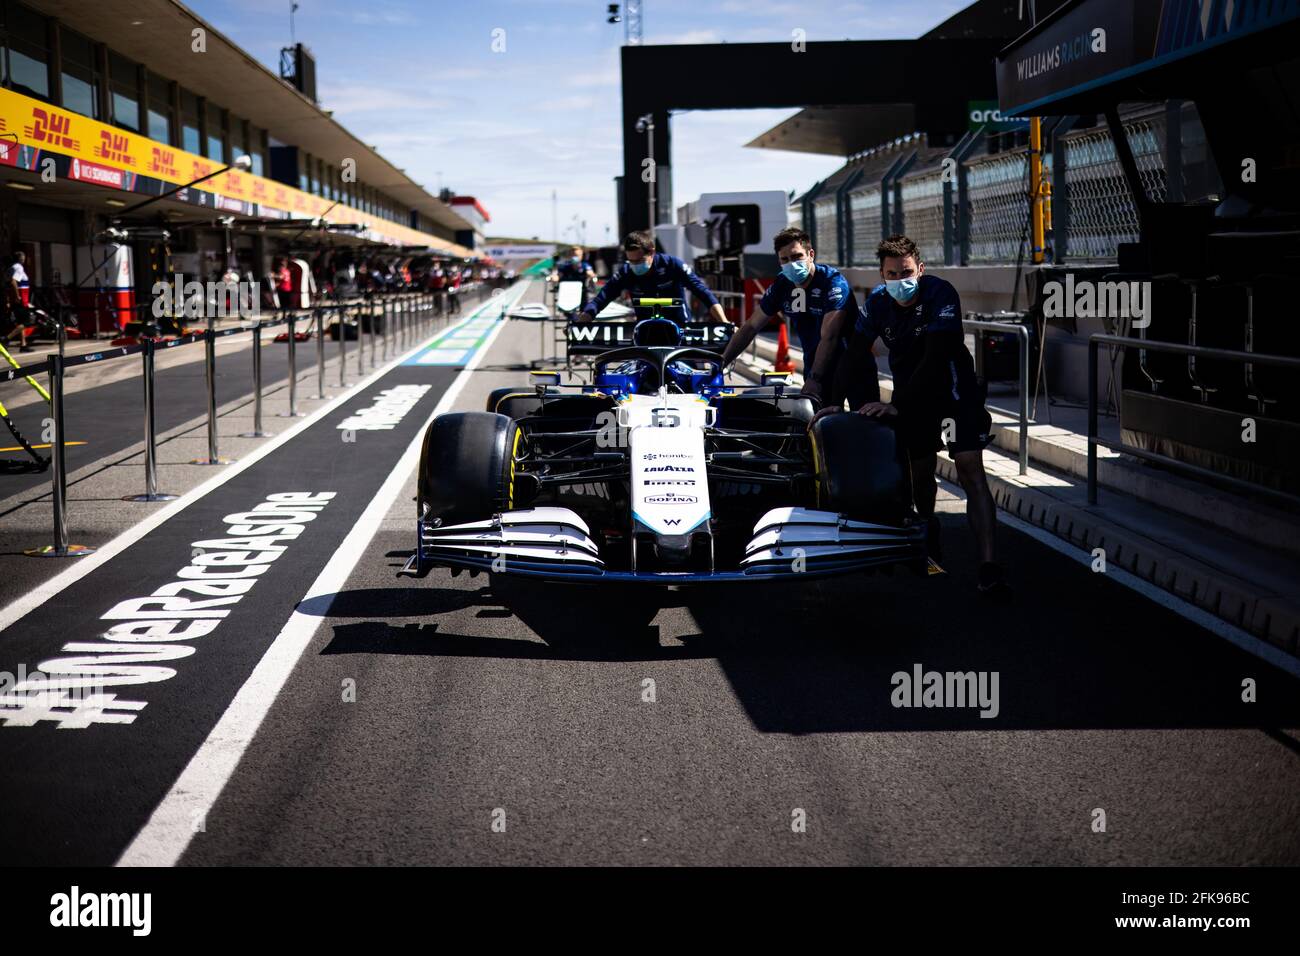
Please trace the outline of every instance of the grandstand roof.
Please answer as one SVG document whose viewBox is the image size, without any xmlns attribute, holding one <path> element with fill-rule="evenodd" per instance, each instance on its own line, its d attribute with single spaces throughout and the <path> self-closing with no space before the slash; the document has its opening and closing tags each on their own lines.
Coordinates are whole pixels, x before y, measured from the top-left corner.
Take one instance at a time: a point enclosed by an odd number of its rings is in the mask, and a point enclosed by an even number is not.
<svg viewBox="0 0 1300 956">
<path fill-rule="evenodd" d="M 750 147 L 848 156 L 918 130 L 916 103 L 900 103 L 883 105 L 839 106 L 808 106 L 745 144 Z M 978 0 L 923 35 L 921 39 L 1002 38 L 1009 42 L 1024 31 L 1026 24 L 1019 19 L 1019 0 Z M 1041 17 L 1065 0 L 1039 0 L 1038 10 Z"/>
<path fill-rule="evenodd" d="M 470 229 L 470 223 L 375 150 L 347 130 L 328 112 L 298 91 L 178 0 L 27 0 L 40 12 L 57 18 L 67 27 L 92 37 L 112 37 L 112 49 L 181 84 L 185 89 L 221 105 L 239 104 L 239 115 L 283 142 L 300 147 L 317 156 L 355 158 L 357 179 L 383 192 L 447 230 Z M 198 57 L 191 51 L 191 31 L 198 27 L 206 32 L 206 52 Z"/>
</svg>

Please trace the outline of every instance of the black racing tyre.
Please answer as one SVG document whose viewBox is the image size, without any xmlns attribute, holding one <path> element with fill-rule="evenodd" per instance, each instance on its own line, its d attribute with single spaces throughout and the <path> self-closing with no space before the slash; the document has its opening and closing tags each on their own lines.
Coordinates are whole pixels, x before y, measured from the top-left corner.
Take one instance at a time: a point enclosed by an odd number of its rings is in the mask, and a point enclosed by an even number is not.
<svg viewBox="0 0 1300 956">
<path fill-rule="evenodd" d="M 447 413 L 435 418 L 426 431 L 421 454 L 418 485 L 419 510 L 428 509 L 426 519 L 446 525 L 487 519 L 514 506 L 514 461 L 522 442 L 522 434 L 517 424 L 505 415 L 482 412 Z"/>
<path fill-rule="evenodd" d="M 505 416 L 515 421 L 537 415 L 542 405 L 542 399 L 535 393 L 530 393 L 519 391 L 514 391 L 503 396 L 498 402 L 496 408 L 497 413 Z"/>
<path fill-rule="evenodd" d="M 885 422 L 852 413 L 843 413 L 820 418 L 809 431 L 815 474 L 815 507 L 820 510 L 833 511 L 860 520 L 897 524 L 911 512 L 911 493 L 908 467 L 893 428 Z"/>
<path fill-rule="evenodd" d="M 600 426 L 600 415 L 613 409 L 615 403 L 606 396 L 596 395 L 559 394 L 547 397 L 544 403 L 536 394 L 510 394 L 499 401 L 497 408 L 498 413 L 517 421 L 526 418 L 532 419 L 528 426 L 530 431 L 562 432 L 587 430 Z"/>
<path fill-rule="evenodd" d="M 490 393 L 488 411 L 494 411 L 516 420 L 537 415 L 543 403 L 535 388 L 522 387 L 499 388 Z M 562 393 L 558 388 L 547 387 L 546 405 L 548 410 L 557 402 L 591 402 L 593 397 L 567 394 Z"/>
<path fill-rule="evenodd" d="M 499 401 L 508 395 L 527 392 L 527 389 L 519 386 L 504 386 L 492 390 L 487 398 L 484 411 L 496 413 Z"/>
</svg>

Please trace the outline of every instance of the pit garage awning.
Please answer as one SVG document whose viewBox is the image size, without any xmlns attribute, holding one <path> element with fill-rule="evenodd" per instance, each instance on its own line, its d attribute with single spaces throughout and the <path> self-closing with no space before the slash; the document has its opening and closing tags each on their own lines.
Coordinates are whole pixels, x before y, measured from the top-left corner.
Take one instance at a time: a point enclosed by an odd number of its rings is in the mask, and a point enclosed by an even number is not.
<svg viewBox="0 0 1300 956">
<path fill-rule="evenodd" d="M 746 147 L 806 152 L 829 155 L 848 156 L 871 147 L 911 133 L 917 128 L 915 105 L 911 104 L 819 106 L 804 109 L 746 143 Z"/>
<path fill-rule="evenodd" d="M 1005 115 L 1065 115 L 1103 112 L 1122 101 L 1162 100 L 1184 96 L 1191 87 L 1217 75 L 1225 85 L 1256 63 L 1294 56 L 1300 37 L 1300 0 L 1071 0 L 999 53 L 996 62 L 1000 111 Z"/>
</svg>

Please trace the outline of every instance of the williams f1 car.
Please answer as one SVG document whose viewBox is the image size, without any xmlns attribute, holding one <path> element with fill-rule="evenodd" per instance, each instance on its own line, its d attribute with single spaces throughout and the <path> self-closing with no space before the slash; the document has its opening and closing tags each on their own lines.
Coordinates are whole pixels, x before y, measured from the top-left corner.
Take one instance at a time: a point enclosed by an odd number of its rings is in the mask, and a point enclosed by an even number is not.
<svg viewBox="0 0 1300 956">
<path fill-rule="evenodd" d="M 440 414 L 424 436 L 418 478 L 416 551 L 400 573 L 421 578 L 434 567 L 573 581 L 644 582 L 665 585 L 820 576 L 903 565 L 925 573 L 924 525 L 911 508 L 908 473 L 890 424 L 851 413 L 814 418 L 814 403 L 773 375 L 757 386 L 726 386 L 718 351 L 683 343 L 683 328 L 656 316 L 636 323 L 632 345 L 604 352 L 595 359 L 592 384 L 565 385 L 557 373 L 533 373 L 533 383 L 492 392 L 485 411 Z"/>
</svg>

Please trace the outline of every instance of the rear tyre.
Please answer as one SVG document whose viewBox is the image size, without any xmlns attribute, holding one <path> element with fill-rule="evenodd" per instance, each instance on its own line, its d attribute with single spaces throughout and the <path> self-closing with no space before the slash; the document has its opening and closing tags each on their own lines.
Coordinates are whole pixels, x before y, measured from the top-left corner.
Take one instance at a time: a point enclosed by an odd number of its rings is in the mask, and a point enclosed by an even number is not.
<svg viewBox="0 0 1300 956">
<path fill-rule="evenodd" d="M 505 415 L 516 420 L 536 415 L 542 407 L 543 402 L 535 387 L 517 386 L 496 389 L 488 396 L 487 411 Z M 592 400 L 590 396 L 564 394 L 558 387 L 546 386 L 546 404 L 548 409 L 558 401 L 579 403 Z M 564 404 L 556 407 L 565 408 Z"/>
<path fill-rule="evenodd" d="M 542 399 L 534 393 L 511 392 L 502 397 L 496 408 L 497 413 L 516 421 L 520 419 L 537 415 L 542 406 Z"/>
<path fill-rule="evenodd" d="M 884 422 L 856 414 L 840 414 L 824 417 L 813 424 L 810 435 L 816 481 L 814 506 L 818 509 L 840 513 L 855 519 L 893 524 L 901 523 L 911 512 L 911 493 L 908 467 L 893 428 Z"/>
<path fill-rule="evenodd" d="M 418 478 L 418 508 L 428 521 L 446 525 L 487 519 L 514 506 L 514 462 L 520 446 L 522 433 L 516 423 L 504 415 L 482 412 L 441 414 L 428 426 L 423 443 Z"/>
<path fill-rule="evenodd" d="M 513 386 L 504 386 L 492 390 L 489 395 L 486 401 L 485 411 L 493 413 L 497 412 L 499 402 L 508 395 L 523 392 L 524 388 Z"/>
</svg>

